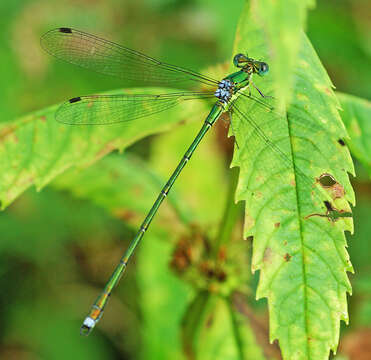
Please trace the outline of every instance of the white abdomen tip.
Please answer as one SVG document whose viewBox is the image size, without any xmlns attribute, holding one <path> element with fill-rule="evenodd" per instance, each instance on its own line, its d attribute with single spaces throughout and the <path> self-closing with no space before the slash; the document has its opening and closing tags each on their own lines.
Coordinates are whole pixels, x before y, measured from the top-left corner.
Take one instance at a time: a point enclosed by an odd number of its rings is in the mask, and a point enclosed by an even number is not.
<svg viewBox="0 0 371 360">
<path fill-rule="evenodd" d="M 89 328 L 89 329 L 94 327 L 96 323 L 96 321 L 90 317 L 86 317 L 83 323 L 83 326 L 85 326 Z"/>
</svg>

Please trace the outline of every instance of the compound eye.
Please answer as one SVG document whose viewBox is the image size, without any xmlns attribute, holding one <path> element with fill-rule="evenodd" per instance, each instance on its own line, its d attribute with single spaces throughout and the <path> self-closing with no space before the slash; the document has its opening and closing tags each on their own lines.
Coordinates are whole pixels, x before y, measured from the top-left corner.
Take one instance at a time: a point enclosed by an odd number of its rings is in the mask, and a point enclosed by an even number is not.
<svg viewBox="0 0 371 360">
<path fill-rule="evenodd" d="M 260 75 L 264 75 L 268 73 L 269 69 L 269 67 L 267 63 L 262 62 L 260 65 L 259 73 Z"/>
<path fill-rule="evenodd" d="M 233 61 L 234 65 L 237 67 L 241 67 L 243 66 L 242 63 L 247 61 L 247 55 L 245 55 L 241 53 L 240 53 L 236 55 L 235 54 Z"/>
</svg>

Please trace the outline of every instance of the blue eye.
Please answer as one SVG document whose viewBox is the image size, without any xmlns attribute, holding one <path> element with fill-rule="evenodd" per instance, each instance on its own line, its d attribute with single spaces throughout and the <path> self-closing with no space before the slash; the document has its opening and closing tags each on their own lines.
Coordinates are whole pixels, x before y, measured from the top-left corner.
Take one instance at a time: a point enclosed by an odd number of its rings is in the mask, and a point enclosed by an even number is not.
<svg viewBox="0 0 371 360">
<path fill-rule="evenodd" d="M 267 63 L 263 62 L 261 62 L 259 68 L 259 75 L 266 75 L 269 71 L 269 67 Z"/>
</svg>

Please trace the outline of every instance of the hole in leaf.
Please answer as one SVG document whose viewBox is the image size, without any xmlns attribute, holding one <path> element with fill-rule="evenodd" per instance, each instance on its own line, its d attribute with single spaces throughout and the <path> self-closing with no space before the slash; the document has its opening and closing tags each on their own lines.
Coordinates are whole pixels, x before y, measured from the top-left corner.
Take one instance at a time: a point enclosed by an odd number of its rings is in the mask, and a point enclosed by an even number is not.
<svg viewBox="0 0 371 360">
<path fill-rule="evenodd" d="M 81 101 L 81 97 L 77 97 L 69 99 L 69 103 L 73 103 Z"/>
<path fill-rule="evenodd" d="M 345 146 L 345 142 L 341 139 L 339 139 L 338 142 L 340 145 Z"/>
<path fill-rule="evenodd" d="M 71 28 L 61 27 L 60 29 L 59 27 L 59 32 L 64 33 L 72 33 L 72 29 Z"/>
<path fill-rule="evenodd" d="M 322 174 L 319 178 L 319 183 L 324 187 L 331 187 L 335 185 L 337 183 L 335 179 L 332 175 L 325 173 L 326 174 Z"/>
<path fill-rule="evenodd" d="M 333 211 L 333 210 L 332 206 L 330 202 L 326 200 L 325 202 L 324 200 L 324 205 L 325 205 L 328 211 Z"/>
</svg>

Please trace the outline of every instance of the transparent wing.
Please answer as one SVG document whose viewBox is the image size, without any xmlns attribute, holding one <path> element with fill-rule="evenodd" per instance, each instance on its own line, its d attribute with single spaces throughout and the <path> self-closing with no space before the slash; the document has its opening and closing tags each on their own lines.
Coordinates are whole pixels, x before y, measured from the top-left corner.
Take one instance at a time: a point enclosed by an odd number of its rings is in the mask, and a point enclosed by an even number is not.
<svg viewBox="0 0 371 360">
<path fill-rule="evenodd" d="M 77 97 L 63 103 L 58 109 L 55 116 L 57 121 L 65 124 L 76 125 L 103 125 L 108 124 L 123 123 L 148 116 L 152 114 L 164 111 L 179 104 L 183 101 L 190 100 L 197 98 L 209 98 L 213 97 L 213 93 L 186 92 L 184 93 L 172 93 L 160 95 L 127 95 L 123 94 L 111 95 L 94 95 Z"/>
<path fill-rule="evenodd" d="M 104 74 L 135 82 L 142 81 L 158 85 L 166 85 L 188 81 L 195 82 L 199 82 L 213 86 L 217 85 L 218 81 L 193 71 L 159 61 L 139 52 L 100 38 L 90 34 L 69 28 L 57 28 L 48 32 L 41 37 L 41 46 L 49 53 L 58 58 L 76 65 Z"/>
</svg>

